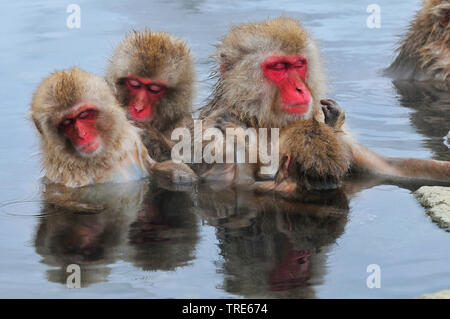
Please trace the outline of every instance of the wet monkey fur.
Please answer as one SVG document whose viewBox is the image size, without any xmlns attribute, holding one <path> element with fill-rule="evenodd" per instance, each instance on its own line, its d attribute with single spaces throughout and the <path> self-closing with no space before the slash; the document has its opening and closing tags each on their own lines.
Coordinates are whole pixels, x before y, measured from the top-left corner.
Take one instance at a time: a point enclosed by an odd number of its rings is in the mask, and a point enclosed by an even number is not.
<svg viewBox="0 0 450 319">
<path fill-rule="evenodd" d="M 424 0 L 421 8 L 410 25 L 404 37 L 401 41 L 397 50 L 398 54 L 390 67 L 385 70 L 385 74 L 389 75 L 397 79 L 412 79 L 422 81 L 431 80 L 446 81 L 450 81 L 450 0 Z"/>
<path fill-rule="evenodd" d="M 316 189 L 333 189 L 339 187 L 342 179 L 350 169 L 351 163 L 351 156 L 350 149 L 342 137 L 342 126 L 345 120 L 344 112 L 335 101 L 328 99 L 326 100 L 321 100 L 323 110 L 325 117 L 325 123 L 321 123 L 314 118 L 297 122 L 286 127 L 281 131 L 280 138 L 280 167 L 276 175 L 275 180 L 277 184 L 281 183 L 288 180 L 297 185 L 297 188 L 309 190 Z"/>
<path fill-rule="evenodd" d="M 42 157 L 42 168 L 45 172 L 45 176 L 50 182 L 64 185 L 70 187 L 78 187 L 100 183 L 117 183 L 140 179 L 148 176 L 150 171 L 162 178 L 169 179 L 173 182 L 184 182 L 192 179 L 195 174 L 185 165 L 167 161 L 160 163 L 154 161 L 149 155 L 140 137 L 140 129 L 134 126 L 127 120 L 125 112 L 118 104 L 109 87 L 103 79 L 76 68 L 54 72 L 41 82 L 34 94 L 31 109 L 31 117 L 39 133 Z"/>
<path fill-rule="evenodd" d="M 283 129 L 294 123 L 301 125 L 308 123 L 299 121 L 315 119 L 319 123 L 324 123 L 325 118 L 321 102 L 326 93 L 325 79 L 317 46 L 305 29 L 296 20 L 284 17 L 253 23 L 247 23 L 233 26 L 217 46 L 217 51 L 214 56 L 217 63 L 215 88 L 208 102 L 201 110 L 200 117 L 203 121 L 203 129 L 214 127 L 224 130 L 228 127 L 247 128 L 278 128 Z M 350 171 L 392 177 L 450 181 L 450 163 L 430 160 L 390 158 L 379 155 L 359 144 L 352 138 L 344 124 L 339 131 L 339 143 L 334 143 L 335 148 L 331 153 L 323 152 L 325 154 L 341 154 L 340 148 L 347 149 L 350 157 Z M 258 179 L 259 164 L 213 164 L 200 174 L 205 178 L 217 179 L 236 184 L 246 181 Z M 302 156 L 311 158 L 301 159 L 304 163 L 316 161 L 314 154 L 303 152 Z M 311 151 L 321 152 L 317 147 L 310 147 Z M 285 137 L 284 141 L 291 139 Z M 330 155 L 329 161 L 334 157 Z M 295 140 L 296 136 L 290 136 Z"/>
<path fill-rule="evenodd" d="M 45 172 L 45 177 L 51 182 L 62 184 L 72 187 L 76 187 L 105 182 L 122 182 L 139 179 L 148 175 L 149 167 L 154 161 L 150 158 L 139 136 L 139 130 L 128 122 L 124 112 L 119 108 L 115 99 L 105 81 L 98 77 L 76 68 L 54 72 L 41 82 L 34 94 L 31 109 L 31 116 L 40 136 L 42 156 L 42 168 Z"/>
<path fill-rule="evenodd" d="M 130 32 L 115 49 L 107 67 L 106 80 L 114 92 L 122 107 L 126 110 L 128 117 L 134 124 L 142 129 L 142 139 L 152 157 L 157 161 L 170 160 L 171 147 L 174 143 L 170 140 L 173 129 L 188 126 L 192 120 L 191 113 L 195 79 L 193 61 L 189 48 L 185 42 L 180 39 L 163 32 L 153 32 L 146 30 Z"/>
</svg>

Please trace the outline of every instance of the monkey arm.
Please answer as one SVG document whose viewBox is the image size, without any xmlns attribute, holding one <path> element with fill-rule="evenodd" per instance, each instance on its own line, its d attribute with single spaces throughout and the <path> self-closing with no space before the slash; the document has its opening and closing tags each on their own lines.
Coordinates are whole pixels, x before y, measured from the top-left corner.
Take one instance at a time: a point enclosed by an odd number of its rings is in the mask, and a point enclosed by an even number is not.
<svg viewBox="0 0 450 319">
<path fill-rule="evenodd" d="M 357 143 L 351 143 L 350 146 L 353 161 L 352 166 L 353 170 L 379 175 L 393 177 L 403 177 L 416 179 L 433 180 L 445 181 L 450 182 L 450 162 L 440 161 L 428 159 L 400 158 L 385 157 Z"/>
</svg>

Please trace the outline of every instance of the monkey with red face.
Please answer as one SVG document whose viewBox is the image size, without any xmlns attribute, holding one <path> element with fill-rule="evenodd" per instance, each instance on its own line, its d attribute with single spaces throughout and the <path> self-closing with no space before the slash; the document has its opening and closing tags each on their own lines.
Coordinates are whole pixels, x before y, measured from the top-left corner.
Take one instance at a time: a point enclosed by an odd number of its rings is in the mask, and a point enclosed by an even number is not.
<svg viewBox="0 0 450 319">
<path fill-rule="evenodd" d="M 124 182 L 140 179 L 149 175 L 150 170 L 165 178 L 183 178 L 194 173 L 170 161 L 162 163 L 155 162 L 149 155 L 140 138 L 139 129 L 127 121 L 125 113 L 119 106 L 109 87 L 103 79 L 76 68 L 66 70 L 56 72 L 44 79 L 34 94 L 31 109 L 31 117 L 40 135 L 42 154 L 42 165 L 46 178 L 51 182 L 71 187 L 79 187 L 91 184 L 113 182 Z"/>
<path fill-rule="evenodd" d="M 217 47 L 216 60 L 219 65 L 215 90 L 207 105 L 202 108 L 200 117 L 203 121 L 203 129 L 214 127 L 224 130 L 228 127 L 253 128 L 278 128 L 283 129 L 294 123 L 300 126 L 310 122 L 301 121 L 314 119 L 318 123 L 324 123 L 325 116 L 320 102 L 326 92 L 325 81 L 317 46 L 310 36 L 296 20 L 289 18 L 277 18 L 255 23 L 250 23 L 234 26 Z M 349 169 L 338 170 L 337 180 L 350 171 L 400 178 L 431 179 L 450 181 L 450 163 L 430 160 L 388 158 L 377 154 L 354 141 L 344 125 L 339 131 L 339 143 L 321 145 L 332 148 L 332 154 L 341 154 L 341 147 L 349 155 L 343 156 L 348 165 L 341 165 Z M 243 181 L 248 182 L 258 177 L 258 170 L 261 164 L 215 164 L 200 173 L 206 178 L 217 178 L 238 184 Z M 310 148 L 310 152 L 293 152 L 305 158 L 300 161 L 293 159 L 297 163 L 316 163 L 317 167 L 323 167 L 325 172 L 334 165 L 334 156 L 316 157 L 319 152 L 318 145 Z M 287 133 L 281 140 L 280 149 L 289 145 L 296 145 L 296 139 L 305 137 Z M 315 180 L 326 180 L 325 175 L 319 175 Z M 324 129 L 316 131 L 323 135 Z M 309 131 L 302 130 L 304 135 Z M 299 132 L 293 128 L 291 132 Z"/>
<path fill-rule="evenodd" d="M 147 30 L 132 32 L 117 46 L 107 68 L 106 80 L 122 106 L 126 111 L 129 119 L 137 126 L 142 128 L 142 139 L 148 150 L 151 157 L 158 161 L 169 160 L 173 143 L 170 139 L 173 129 L 189 125 L 192 120 L 191 114 L 194 85 L 194 74 L 193 63 L 190 51 L 186 43 L 180 39 L 163 32 L 153 32 Z"/>
<path fill-rule="evenodd" d="M 140 139 L 138 129 L 134 127 L 126 120 L 125 113 L 117 106 L 116 101 L 105 81 L 100 78 L 85 72 L 77 68 L 53 73 L 42 82 L 34 94 L 31 109 L 31 116 L 40 134 L 42 153 L 42 165 L 45 172 L 45 177 L 52 182 L 72 187 L 84 186 L 90 184 L 106 182 L 121 182 L 143 178 L 148 175 L 149 165 L 154 162 L 149 156 Z"/>
</svg>

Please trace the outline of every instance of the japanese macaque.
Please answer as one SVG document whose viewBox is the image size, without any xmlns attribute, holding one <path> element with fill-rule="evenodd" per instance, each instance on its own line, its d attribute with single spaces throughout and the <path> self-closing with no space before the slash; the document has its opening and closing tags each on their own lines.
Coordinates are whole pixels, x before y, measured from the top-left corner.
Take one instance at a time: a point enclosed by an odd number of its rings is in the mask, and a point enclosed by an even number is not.
<svg viewBox="0 0 450 319">
<path fill-rule="evenodd" d="M 419 10 L 414 20 L 410 25 L 408 30 L 398 49 L 398 54 L 391 66 L 386 70 L 386 74 L 391 75 L 395 78 L 400 79 L 431 80 L 450 81 L 450 2 L 447 0 L 424 0 L 421 10 Z"/>
<path fill-rule="evenodd" d="M 106 83 L 103 79 L 76 68 L 66 70 L 53 73 L 42 82 L 34 94 L 31 109 L 31 116 L 40 134 L 42 154 L 42 167 L 45 172 L 45 176 L 49 181 L 72 187 L 78 187 L 96 183 L 111 182 L 122 182 L 139 179 L 148 175 L 149 165 L 153 163 L 140 139 L 139 130 L 127 121 L 124 111 L 117 106 L 117 102 Z"/>
<path fill-rule="evenodd" d="M 97 183 L 116 182 L 124 182 L 140 179 L 147 176 L 150 170 L 161 173 L 176 179 L 190 174 L 189 170 L 185 170 L 177 164 L 169 162 L 157 163 L 150 157 L 140 138 L 139 129 L 127 121 L 125 113 L 119 106 L 109 87 L 103 79 L 76 68 L 66 70 L 53 73 L 42 82 L 34 94 L 31 109 L 31 116 L 40 135 L 42 154 L 42 167 L 45 172 L 45 177 L 51 182 L 71 187 L 79 187 Z"/>
<path fill-rule="evenodd" d="M 295 157 L 294 162 L 307 164 L 312 167 L 317 160 L 316 155 L 325 156 L 329 159 L 319 159 L 330 169 L 336 155 L 344 159 L 344 165 L 334 171 L 338 180 L 343 172 L 361 172 L 386 176 L 432 179 L 450 181 L 450 163 L 430 160 L 386 158 L 371 151 L 354 141 L 343 124 L 337 122 L 339 139 L 331 139 L 332 131 L 313 122 L 298 122 L 313 119 L 319 123 L 324 123 L 325 118 L 321 102 L 326 92 L 325 81 L 317 46 L 308 34 L 296 20 L 289 18 L 278 18 L 255 23 L 250 23 L 234 26 L 217 47 L 216 60 L 218 64 L 215 90 L 207 105 L 202 108 L 200 117 L 203 121 L 203 129 L 212 127 L 221 129 L 225 133 L 225 128 L 278 128 L 282 130 L 287 127 L 283 141 L 289 145 L 280 145 L 280 149 L 297 144 L 296 139 L 308 138 L 304 135 L 298 136 L 293 134 L 299 130 L 307 135 L 309 127 L 299 128 L 305 123 L 324 134 L 323 139 L 317 138 L 317 144 L 307 146 L 308 152 L 303 152 L 300 148 L 294 149 Z M 257 172 L 261 164 L 228 164 L 211 164 L 208 171 L 201 173 L 204 178 L 221 178 L 236 184 L 259 177 Z M 327 182 L 327 173 L 321 176 L 321 168 L 317 167 L 318 176 L 314 180 Z M 330 139 L 336 143 L 327 143 L 318 148 L 324 139 Z M 306 144 L 306 139 L 298 144 Z M 313 188 L 323 188 L 316 184 Z M 291 137 L 286 133 L 292 131 Z M 345 170 L 347 161 L 349 169 Z M 290 128 L 292 123 L 298 123 Z"/>
<path fill-rule="evenodd" d="M 186 127 L 193 120 L 191 115 L 194 84 L 194 76 L 193 61 L 190 50 L 185 42 L 180 39 L 162 32 L 151 32 L 147 30 L 141 32 L 135 31 L 129 34 L 116 48 L 107 68 L 106 79 L 120 103 L 136 126 L 142 128 L 142 139 L 151 157 L 157 161 L 169 160 L 171 156 L 171 132 L 178 127 Z"/>
<path fill-rule="evenodd" d="M 296 184 L 298 189 L 307 189 L 305 190 L 336 188 L 340 185 L 342 178 L 346 175 L 350 168 L 351 162 L 351 156 L 350 149 L 342 138 L 342 129 L 345 119 L 344 111 L 338 105 L 335 101 L 329 99 L 325 100 L 321 100 L 323 110 L 325 117 L 325 124 L 319 122 L 314 118 L 297 122 L 286 127 L 282 131 L 280 137 L 280 167 L 275 180 L 279 183 L 287 179 L 291 179 Z"/>
</svg>

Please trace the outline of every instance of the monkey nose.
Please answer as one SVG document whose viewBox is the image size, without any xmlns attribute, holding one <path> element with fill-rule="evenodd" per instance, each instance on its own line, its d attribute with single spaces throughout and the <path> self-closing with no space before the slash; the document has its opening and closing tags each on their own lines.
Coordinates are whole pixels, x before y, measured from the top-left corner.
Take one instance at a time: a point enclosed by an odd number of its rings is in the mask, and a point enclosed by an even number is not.
<svg viewBox="0 0 450 319">
<path fill-rule="evenodd" d="M 143 104 L 136 104 L 135 103 L 134 108 L 137 112 L 141 112 L 144 108 Z"/>
<path fill-rule="evenodd" d="M 303 93 L 303 90 L 300 88 L 296 87 L 296 91 L 300 93 Z"/>
<path fill-rule="evenodd" d="M 84 138 L 86 135 L 87 134 L 85 130 L 78 128 L 77 129 L 77 134 L 80 139 L 84 139 Z"/>
</svg>

